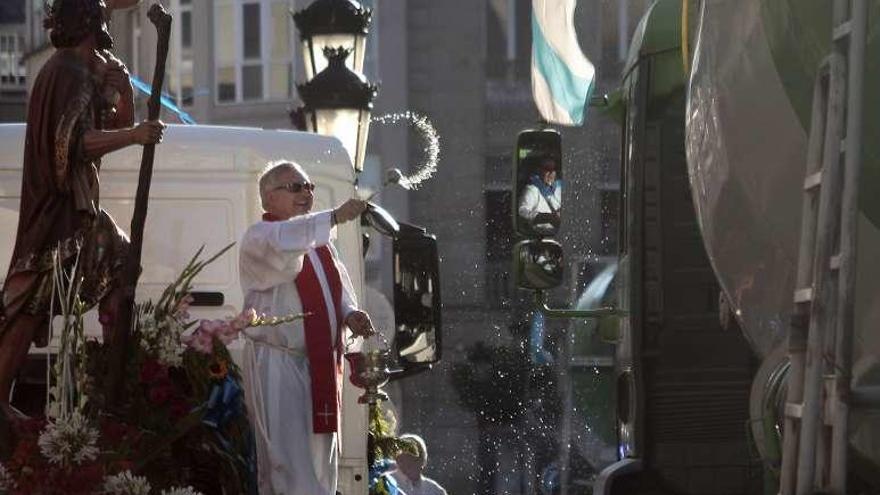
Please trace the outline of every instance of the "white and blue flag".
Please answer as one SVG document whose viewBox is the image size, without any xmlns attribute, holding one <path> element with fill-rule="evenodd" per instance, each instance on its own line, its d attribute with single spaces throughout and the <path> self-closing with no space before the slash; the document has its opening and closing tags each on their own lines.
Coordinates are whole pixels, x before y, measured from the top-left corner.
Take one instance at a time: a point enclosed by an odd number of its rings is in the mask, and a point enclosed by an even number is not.
<svg viewBox="0 0 880 495">
<path fill-rule="evenodd" d="M 585 118 L 586 107 L 594 87 L 595 68 L 585 56 L 579 46 L 574 25 L 574 13 L 577 0 L 532 0 L 532 32 L 533 36 L 532 57 L 532 84 L 533 98 L 542 117 L 550 123 L 573 126 L 582 125 Z"/>
</svg>

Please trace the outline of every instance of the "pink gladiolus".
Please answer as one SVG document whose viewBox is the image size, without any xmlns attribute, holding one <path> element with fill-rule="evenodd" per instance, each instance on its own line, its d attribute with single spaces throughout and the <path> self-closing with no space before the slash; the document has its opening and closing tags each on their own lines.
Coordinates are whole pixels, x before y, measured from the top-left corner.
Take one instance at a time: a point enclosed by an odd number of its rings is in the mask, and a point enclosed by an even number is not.
<svg viewBox="0 0 880 495">
<path fill-rule="evenodd" d="M 246 316 L 249 322 L 252 322 L 257 319 L 257 313 L 255 309 L 253 308 L 248 308 L 243 311 L 243 312 Z"/>
<path fill-rule="evenodd" d="M 192 335 L 185 336 L 181 339 L 184 344 L 198 352 L 205 354 L 211 354 L 213 351 L 213 335 L 203 331 L 199 328 Z"/>
<path fill-rule="evenodd" d="M 211 354 L 213 351 L 213 336 L 209 334 L 200 332 L 196 340 L 197 346 L 197 350 L 206 354 Z"/>
<path fill-rule="evenodd" d="M 201 320 L 199 326 L 198 331 L 205 333 L 209 335 L 214 335 L 218 333 L 223 327 L 227 326 L 226 322 L 218 319 L 219 320 Z"/>
<path fill-rule="evenodd" d="M 180 300 L 178 304 L 173 313 L 178 319 L 185 320 L 189 319 L 189 315 L 188 310 L 190 306 L 194 299 L 189 293 Z"/>
<path fill-rule="evenodd" d="M 190 335 L 182 338 L 183 343 L 196 351 L 209 354 L 213 353 L 213 338 L 217 338 L 222 344 L 227 345 L 237 339 L 240 332 L 250 326 L 257 319 L 257 312 L 252 308 L 248 308 L 233 318 L 226 320 L 201 320 L 197 329 Z"/>
<path fill-rule="evenodd" d="M 230 325 L 237 331 L 241 331 L 249 327 L 256 318 L 256 312 L 253 308 L 249 308 L 244 310 L 230 321 Z"/>
<path fill-rule="evenodd" d="M 233 341 L 238 337 L 238 330 L 231 325 L 224 325 L 218 332 L 216 335 L 221 342 L 225 345 L 227 345 Z"/>
</svg>

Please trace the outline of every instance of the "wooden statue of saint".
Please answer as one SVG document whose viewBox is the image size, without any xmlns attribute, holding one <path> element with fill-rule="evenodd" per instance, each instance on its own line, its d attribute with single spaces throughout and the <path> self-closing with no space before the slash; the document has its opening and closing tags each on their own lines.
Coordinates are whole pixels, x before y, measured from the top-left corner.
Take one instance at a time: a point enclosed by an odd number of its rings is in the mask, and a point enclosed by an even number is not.
<svg viewBox="0 0 880 495">
<path fill-rule="evenodd" d="M 65 270 L 71 270 L 79 251 L 78 272 L 84 276 L 81 297 L 90 306 L 98 304 L 105 339 L 112 338 L 106 330 L 113 329 L 115 278 L 127 252 L 128 238 L 100 206 L 98 176 L 103 155 L 128 146 L 154 144 L 161 140 L 165 125 L 158 121 L 147 121 L 134 125 L 133 96 L 126 67 L 109 52 L 114 43 L 106 25 L 111 9 L 135 5 L 138 0 L 114 0 L 109 5 L 102 0 L 54 0 L 47 7 L 46 27 L 56 50 L 37 75 L 29 101 L 23 167 L 20 215 L 14 252 L 0 297 L 0 409 L 8 421 L 16 416 L 9 403 L 10 388 L 16 374 L 24 362 L 31 344 L 46 346 L 51 314 L 53 253 L 58 252 Z"/>
</svg>

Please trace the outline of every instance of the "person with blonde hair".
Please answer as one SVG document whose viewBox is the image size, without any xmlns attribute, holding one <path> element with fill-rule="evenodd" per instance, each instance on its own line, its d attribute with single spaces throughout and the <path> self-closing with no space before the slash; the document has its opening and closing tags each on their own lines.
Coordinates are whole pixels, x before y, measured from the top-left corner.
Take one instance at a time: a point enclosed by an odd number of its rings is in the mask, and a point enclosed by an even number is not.
<svg viewBox="0 0 880 495">
<path fill-rule="evenodd" d="M 395 458 L 399 469 L 392 474 L 402 491 L 408 495 L 447 495 L 446 490 L 435 481 L 422 474 L 427 466 L 428 455 L 425 441 L 417 434 L 403 434 L 399 438 L 409 444 L 418 455 L 413 455 L 413 451 L 403 451 Z"/>
</svg>

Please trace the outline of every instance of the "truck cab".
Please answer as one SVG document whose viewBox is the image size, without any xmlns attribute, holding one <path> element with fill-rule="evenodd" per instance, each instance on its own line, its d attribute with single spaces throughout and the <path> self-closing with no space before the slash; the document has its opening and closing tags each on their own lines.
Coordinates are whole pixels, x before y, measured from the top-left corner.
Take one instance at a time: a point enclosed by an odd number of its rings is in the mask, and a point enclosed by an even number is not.
<svg viewBox="0 0 880 495">
<path fill-rule="evenodd" d="M 262 215 L 257 179 L 268 161 L 287 158 L 300 164 L 316 184 L 314 210 L 331 208 L 357 195 L 355 173 L 348 154 L 337 139 L 303 132 L 234 127 L 169 125 L 162 144 L 157 146 L 144 239 L 141 274 L 136 293 L 137 301 L 156 300 L 166 286 L 174 280 L 188 260 L 202 245 L 210 253 L 240 239 L 247 228 Z M 6 273 L 14 245 L 18 214 L 25 129 L 25 124 L 0 124 L 0 233 L 0 272 Z M 194 281 L 192 318 L 227 318 L 242 309 L 243 297 L 239 283 L 238 248 L 234 245 L 231 250 L 208 266 Z M 345 381 L 343 393 L 342 445 L 339 463 L 339 490 L 345 494 L 367 493 L 367 408 L 356 400 L 361 392 Z M 132 216 L 142 147 L 130 147 L 103 157 L 101 169 L 101 205 L 126 232 Z M 348 222 L 338 227 L 335 245 L 347 269 L 361 305 L 366 305 L 362 227 L 358 222 Z M 32 348 L 30 363 L 45 377 L 42 355 L 58 351 L 57 339 L 43 349 Z M 101 335 L 96 309 L 86 315 L 86 334 L 99 339 Z M 242 343 L 238 342 L 229 347 L 233 357 L 240 359 Z M 377 328 L 390 338 L 397 328 Z M 407 255 L 395 251 L 395 257 Z"/>
<path fill-rule="evenodd" d="M 593 491 L 598 494 L 721 494 L 758 493 L 762 488 L 762 465 L 752 453 L 744 425 L 749 423 L 748 398 L 757 360 L 733 318 L 724 325 L 719 316 L 719 287 L 700 234 L 688 174 L 684 135 L 686 90 L 681 51 L 681 1 L 656 0 L 636 28 L 620 90 L 622 125 L 620 227 L 617 282 L 618 304 L 628 313 L 620 322 L 615 359 L 617 410 L 618 461 L 601 472 Z"/>
</svg>

